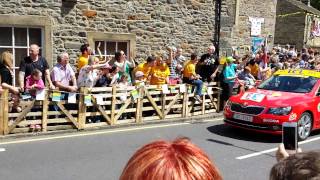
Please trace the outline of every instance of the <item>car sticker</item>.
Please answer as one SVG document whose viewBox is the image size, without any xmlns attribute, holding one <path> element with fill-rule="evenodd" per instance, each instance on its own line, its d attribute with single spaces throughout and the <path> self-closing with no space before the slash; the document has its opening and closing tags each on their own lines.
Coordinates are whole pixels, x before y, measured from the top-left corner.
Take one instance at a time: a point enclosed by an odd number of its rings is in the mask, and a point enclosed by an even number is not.
<svg viewBox="0 0 320 180">
<path fill-rule="evenodd" d="M 265 96 L 264 94 L 256 93 L 251 93 L 245 92 L 241 98 L 241 100 L 249 100 L 257 102 L 261 102 L 263 100 Z"/>
<path fill-rule="evenodd" d="M 320 112 L 320 102 L 317 106 L 317 111 Z"/>
<path fill-rule="evenodd" d="M 279 97 L 283 95 L 279 92 L 275 92 L 270 95 L 274 97 Z"/>
</svg>

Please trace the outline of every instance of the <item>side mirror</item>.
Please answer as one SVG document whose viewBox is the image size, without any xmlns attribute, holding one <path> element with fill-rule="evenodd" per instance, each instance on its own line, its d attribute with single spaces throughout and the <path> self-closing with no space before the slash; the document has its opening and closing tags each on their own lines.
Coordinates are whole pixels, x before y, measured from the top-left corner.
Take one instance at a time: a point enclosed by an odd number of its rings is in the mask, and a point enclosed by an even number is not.
<svg viewBox="0 0 320 180">
<path fill-rule="evenodd" d="M 318 92 L 317 91 L 316 96 L 320 96 L 320 92 Z"/>
</svg>

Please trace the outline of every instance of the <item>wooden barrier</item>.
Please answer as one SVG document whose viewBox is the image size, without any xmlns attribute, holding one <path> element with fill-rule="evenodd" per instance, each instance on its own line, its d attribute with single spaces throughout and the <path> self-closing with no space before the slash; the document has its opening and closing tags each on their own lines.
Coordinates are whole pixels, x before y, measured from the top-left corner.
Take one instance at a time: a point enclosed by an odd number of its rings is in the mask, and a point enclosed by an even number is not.
<svg viewBox="0 0 320 180">
<path fill-rule="evenodd" d="M 192 87 L 184 84 L 186 91 L 182 93 L 180 85 L 173 86 L 169 86 L 169 92 L 165 93 L 162 92 L 162 87 L 153 85 L 137 88 L 133 86 L 122 89 L 116 86 L 111 87 L 91 88 L 93 89 L 81 88 L 75 104 L 68 103 L 67 98 L 56 101 L 52 101 L 52 91 L 46 91 L 44 101 L 32 100 L 21 100 L 22 112 L 16 113 L 9 112 L 9 94 L 6 89 L 1 95 L 0 110 L 0 134 L 5 135 L 11 133 L 15 133 L 30 132 L 30 124 L 38 124 L 42 126 L 41 132 L 53 131 L 67 129 L 84 129 L 102 126 L 115 126 L 121 124 L 134 124 L 151 121 L 160 121 L 166 119 L 174 120 L 176 118 L 183 118 L 210 113 L 218 112 L 220 102 L 220 90 L 214 83 L 205 86 L 207 90 L 203 92 L 202 103 L 195 101 L 191 91 Z M 133 90 L 137 95 L 133 99 Z"/>
</svg>

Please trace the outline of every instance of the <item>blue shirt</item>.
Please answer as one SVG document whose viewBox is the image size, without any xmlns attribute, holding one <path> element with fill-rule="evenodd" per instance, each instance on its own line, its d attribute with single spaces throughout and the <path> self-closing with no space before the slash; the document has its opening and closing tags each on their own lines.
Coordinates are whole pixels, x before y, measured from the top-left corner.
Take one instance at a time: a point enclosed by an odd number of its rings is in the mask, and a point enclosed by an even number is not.
<svg viewBox="0 0 320 180">
<path fill-rule="evenodd" d="M 236 75 L 236 69 L 237 65 L 232 63 L 232 64 L 229 65 L 225 67 L 225 68 L 223 72 L 224 78 L 224 82 L 227 83 L 234 83 L 235 81 L 235 79 L 229 80 L 227 79 L 230 78 L 235 77 Z"/>
</svg>

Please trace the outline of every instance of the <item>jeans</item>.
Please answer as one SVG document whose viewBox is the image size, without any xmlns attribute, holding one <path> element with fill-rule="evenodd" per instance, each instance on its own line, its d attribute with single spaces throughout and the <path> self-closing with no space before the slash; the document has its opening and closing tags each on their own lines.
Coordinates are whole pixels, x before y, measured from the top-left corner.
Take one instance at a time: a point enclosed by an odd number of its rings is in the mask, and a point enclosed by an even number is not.
<svg viewBox="0 0 320 180">
<path fill-rule="evenodd" d="M 196 89 L 195 94 L 196 95 L 202 96 L 202 92 L 203 82 L 202 80 L 191 80 L 188 78 L 183 78 L 183 82 L 185 83 L 194 85 Z"/>
</svg>

